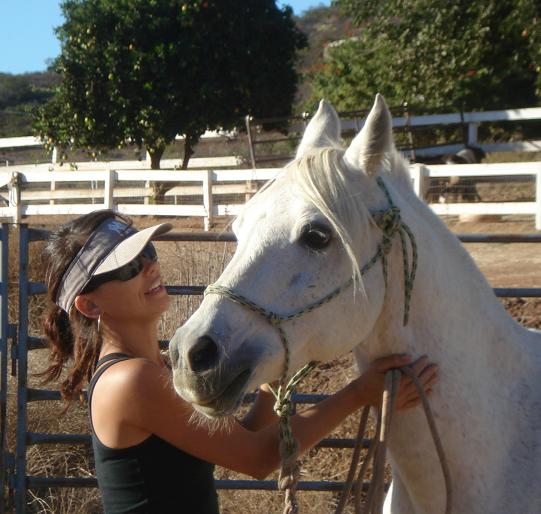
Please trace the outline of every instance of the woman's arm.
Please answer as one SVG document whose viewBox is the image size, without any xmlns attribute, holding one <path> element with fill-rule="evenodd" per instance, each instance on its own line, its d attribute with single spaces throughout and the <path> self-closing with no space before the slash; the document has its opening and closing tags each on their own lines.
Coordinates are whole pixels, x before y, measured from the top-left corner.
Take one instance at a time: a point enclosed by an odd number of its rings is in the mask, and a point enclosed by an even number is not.
<svg viewBox="0 0 541 514">
<path fill-rule="evenodd" d="M 111 401 L 111 416 L 122 416 L 120 424 L 134 426 L 155 434 L 179 448 L 206 461 L 262 479 L 280 466 L 278 422 L 254 432 L 247 429 L 234 420 L 226 427 L 211 431 L 204 423 L 193 423 L 193 409 L 174 392 L 169 375 L 150 362 L 139 359 L 129 361 L 130 370 L 124 387 L 117 387 L 114 391 L 125 391 L 123 401 Z M 341 423 L 343 419 L 364 405 L 377 405 L 382 394 L 385 370 L 409 363 L 407 358 L 395 355 L 381 359 L 372 364 L 364 374 L 325 400 L 291 417 L 292 430 L 298 442 L 301 453 L 313 446 Z M 413 368 L 428 393 L 436 379 L 436 366 L 427 364 L 426 358 L 414 363 Z M 399 409 L 414 406 L 420 402 L 415 389 L 410 380 L 402 380 L 397 400 Z"/>
</svg>

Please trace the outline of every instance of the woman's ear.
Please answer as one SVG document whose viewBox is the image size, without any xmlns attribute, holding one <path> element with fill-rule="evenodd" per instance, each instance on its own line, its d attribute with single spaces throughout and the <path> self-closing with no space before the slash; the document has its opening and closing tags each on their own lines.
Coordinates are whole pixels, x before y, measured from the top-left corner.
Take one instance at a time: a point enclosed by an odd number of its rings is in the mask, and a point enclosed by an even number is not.
<svg viewBox="0 0 541 514">
<path fill-rule="evenodd" d="M 77 310 L 86 317 L 92 319 L 98 319 L 101 313 L 99 307 L 86 295 L 80 295 L 75 298 L 74 305 Z"/>
</svg>

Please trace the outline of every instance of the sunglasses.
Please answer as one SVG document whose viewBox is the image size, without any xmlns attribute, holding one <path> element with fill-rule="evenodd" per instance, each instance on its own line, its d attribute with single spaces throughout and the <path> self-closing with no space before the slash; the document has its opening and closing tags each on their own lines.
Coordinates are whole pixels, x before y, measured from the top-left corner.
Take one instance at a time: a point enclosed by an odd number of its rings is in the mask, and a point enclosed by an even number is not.
<svg viewBox="0 0 541 514">
<path fill-rule="evenodd" d="M 127 281 L 136 277 L 144 268 L 145 262 L 150 261 L 157 261 L 157 254 L 154 246 L 152 243 L 148 243 L 137 257 L 121 267 L 111 271 L 93 277 L 85 287 L 81 294 L 89 293 L 101 285 L 114 280 Z"/>
</svg>

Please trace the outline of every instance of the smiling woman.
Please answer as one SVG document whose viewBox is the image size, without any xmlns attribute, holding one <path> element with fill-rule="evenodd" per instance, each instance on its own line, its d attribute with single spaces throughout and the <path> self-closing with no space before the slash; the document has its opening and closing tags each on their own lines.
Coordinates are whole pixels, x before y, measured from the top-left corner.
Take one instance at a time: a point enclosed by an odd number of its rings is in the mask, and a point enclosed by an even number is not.
<svg viewBox="0 0 541 514">
<path fill-rule="evenodd" d="M 166 513 L 179 511 L 217 514 L 218 504 L 213 478 L 214 463 L 261 479 L 280 464 L 278 420 L 272 409 L 274 398 L 268 386 L 261 386 L 254 406 L 242 422 L 231 418 L 227 426 L 212 431 L 205 425 L 192 423 L 194 408 L 175 393 L 170 370 L 162 359 L 158 341 L 158 324 L 170 301 L 163 283 L 156 251 L 151 239 L 170 230 L 170 224 L 159 224 L 137 232 L 128 219 L 106 210 L 91 213 L 64 225 L 51 236 L 46 247 L 48 297 L 52 304 L 44 326 L 50 345 L 50 366 L 43 374 L 50 380 L 57 379 L 69 362 L 68 373 L 62 384 L 62 396 L 68 400 L 80 396 L 87 382 L 90 420 L 97 477 L 106 513 Z M 325 401 L 292 417 L 292 425 L 301 453 L 317 443 L 349 414 L 366 404 L 375 405 L 380 399 L 386 370 L 409 363 L 409 356 L 393 355 L 375 362 L 365 374 Z M 248 367 L 240 367 L 233 377 L 222 382 L 212 395 L 205 395 L 197 410 L 210 412 L 223 407 L 224 399 L 237 396 L 253 373 Z M 212 338 L 200 338 L 188 352 L 189 373 L 202 373 L 218 357 Z M 428 390 L 435 380 L 436 370 L 424 358 L 412 366 Z M 329 232 L 326 227 L 313 225 L 303 236 L 310 247 L 324 245 Z M 419 400 L 411 383 L 403 382 L 397 404 L 403 408 L 415 406 Z"/>
</svg>

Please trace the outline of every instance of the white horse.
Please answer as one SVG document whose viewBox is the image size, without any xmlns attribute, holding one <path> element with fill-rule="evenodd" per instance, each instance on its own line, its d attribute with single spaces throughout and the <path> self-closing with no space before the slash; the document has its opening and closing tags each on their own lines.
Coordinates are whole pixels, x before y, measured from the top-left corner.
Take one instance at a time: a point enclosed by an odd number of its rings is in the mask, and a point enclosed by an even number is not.
<svg viewBox="0 0 541 514">
<path fill-rule="evenodd" d="M 311 361 L 328 361 L 354 348 L 361 368 L 368 362 L 389 353 L 402 352 L 428 356 L 440 365 L 440 381 L 430 400 L 449 465 L 454 491 L 453 514 L 540 514 L 541 503 L 541 336 L 520 326 L 505 311 L 480 271 L 457 239 L 420 199 L 414 195 L 406 165 L 393 147 L 391 114 L 379 94 L 364 126 L 345 152 L 340 147 L 339 117 L 324 100 L 307 128 L 294 161 L 274 180 L 248 203 L 234 224 L 239 248 L 217 283 L 281 316 L 296 312 L 324 297 L 353 278 L 353 283 L 325 305 L 281 325 L 288 336 L 291 372 Z M 283 371 L 285 354 L 279 332 L 260 315 L 220 295 L 208 294 L 195 314 L 177 331 L 171 345 L 175 387 L 197 409 L 212 417 L 234 412 L 245 393 L 259 384 L 277 379 Z M 422 409 L 395 413 L 388 450 L 393 472 L 393 485 L 385 503 L 385 512 L 395 514 L 438 514 L 444 511 L 445 495 L 442 474 Z M 418 269 L 409 309 L 409 324 L 403 325 L 404 279 L 402 244 L 396 236 L 387 254 L 388 279 L 386 284 L 379 262 L 363 274 L 359 272 L 377 253 L 383 234 L 370 215 L 389 208 L 389 199 L 376 180 L 383 181 L 403 220 L 416 237 L 418 248 Z"/>
</svg>

